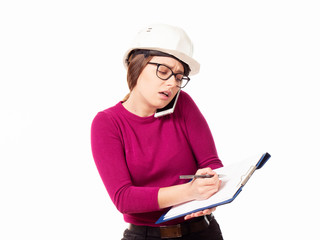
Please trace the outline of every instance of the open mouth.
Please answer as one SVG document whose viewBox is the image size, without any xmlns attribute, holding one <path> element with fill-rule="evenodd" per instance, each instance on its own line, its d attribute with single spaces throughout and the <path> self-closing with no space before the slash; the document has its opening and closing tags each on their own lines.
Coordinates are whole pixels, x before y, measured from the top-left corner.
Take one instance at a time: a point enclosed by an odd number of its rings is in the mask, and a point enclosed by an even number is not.
<svg viewBox="0 0 320 240">
<path fill-rule="evenodd" d="M 169 93 L 165 92 L 160 92 L 160 94 L 162 94 L 166 96 L 167 97 L 169 97 Z"/>
<path fill-rule="evenodd" d="M 164 91 L 158 93 L 160 94 L 166 97 L 166 98 L 170 98 L 172 94 L 173 93 L 169 90 Z"/>
</svg>

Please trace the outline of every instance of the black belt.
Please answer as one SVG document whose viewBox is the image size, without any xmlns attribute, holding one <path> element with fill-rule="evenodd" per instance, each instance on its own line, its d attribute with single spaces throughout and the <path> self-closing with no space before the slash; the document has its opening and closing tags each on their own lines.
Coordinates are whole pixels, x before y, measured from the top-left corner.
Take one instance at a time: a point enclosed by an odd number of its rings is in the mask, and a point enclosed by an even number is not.
<svg viewBox="0 0 320 240">
<path fill-rule="evenodd" d="M 176 225 L 163 226 L 157 227 L 141 226 L 130 224 L 128 229 L 133 232 L 139 234 L 149 237 L 159 237 L 163 239 L 170 238 L 178 238 L 187 235 L 191 233 L 199 232 L 204 230 L 207 229 L 210 224 L 211 219 L 213 219 L 213 216 L 207 215 L 209 216 L 195 218 Z"/>
</svg>

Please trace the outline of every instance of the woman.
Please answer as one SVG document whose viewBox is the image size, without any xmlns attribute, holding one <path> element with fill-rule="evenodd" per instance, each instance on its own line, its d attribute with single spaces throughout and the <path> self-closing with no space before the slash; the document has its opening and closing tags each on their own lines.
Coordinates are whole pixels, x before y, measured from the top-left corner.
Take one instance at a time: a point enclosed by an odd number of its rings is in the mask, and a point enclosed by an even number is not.
<svg viewBox="0 0 320 240">
<path fill-rule="evenodd" d="M 132 47 L 125 53 L 124 61 L 127 71 L 127 79 L 130 92 L 125 99 L 114 106 L 97 114 L 92 124 L 92 134 L 91 138 L 93 156 L 100 175 L 113 202 L 117 208 L 123 215 L 125 221 L 129 223 L 129 227 L 125 230 L 123 240 L 136 239 L 222 239 L 221 231 L 215 219 L 211 214 L 215 209 L 209 209 L 195 213 L 167 222 L 162 226 L 155 224 L 161 215 L 167 211 L 169 207 L 192 200 L 199 200 L 206 199 L 219 190 L 220 182 L 213 169 L 223 166 L 218 157 L 213 139 L 209 128 L 203 116 L 190 96 L 181 90 L 190 80 L 188 76 L 196 74 L 199 70 L 200 65 L 192 57 L 192 44 L 186 33 L 182 29 L 167 25 L 158 24 L 149 27 L 139 32 Z M 176 95 L 178 99 L 173 113 L 156 118 L 155 112 L 169 104 Z M 180 180 L 178 176 L 185 174 L 209 174 L 214 177 L 203 179 L 197 179 L 190 181 Z"/>
</svg>

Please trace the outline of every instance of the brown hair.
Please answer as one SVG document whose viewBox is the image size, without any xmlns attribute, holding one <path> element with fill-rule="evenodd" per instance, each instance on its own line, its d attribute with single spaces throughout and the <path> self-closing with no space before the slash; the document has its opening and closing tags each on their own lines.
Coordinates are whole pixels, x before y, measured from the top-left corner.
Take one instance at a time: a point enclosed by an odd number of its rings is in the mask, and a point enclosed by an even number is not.
<svg viewBox="0 0 320 240">
<path fill-rule="evenodd" d="M 136 86 L 138 78 L 143 70 L 151 59 L 152 59 L 153 56 L 149 56 L 145 58 L 146 57 L 142 54 L 138 54 L 140 55 L 132 56 L 128 59 L 128 63 L 127 77 L 127 81 L 130 92 L 131 92 L 134 87 Z M 129 92 L 122 101 L 126 101 L 129 98 L 130 94 Z"/>
</svg>

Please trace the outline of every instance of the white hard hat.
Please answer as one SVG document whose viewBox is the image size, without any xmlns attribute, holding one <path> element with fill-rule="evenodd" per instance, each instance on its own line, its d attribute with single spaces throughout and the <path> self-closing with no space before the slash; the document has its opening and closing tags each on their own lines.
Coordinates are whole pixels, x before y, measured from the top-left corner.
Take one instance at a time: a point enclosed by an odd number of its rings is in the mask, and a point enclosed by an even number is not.
<svg viewBox="0 0 320 240">
<path fill-rule="evenodd" d="M 173 56 L 185 63 L 190 67 L 190 75 L 194 75 L 199 72 L 200 68 L 200 64 L 196 60 L 192 58 L 193 52 L 193 45 L 190 39 L 184 31 L 183 29 L 174 26 L 163 24 L 153 24 L 148 27 L 141 30 L 137 35 L 132 43 L 131 47 L 127 50 L 124 56 L 124 64 L 126 68 L 128 67 L 127 62 L 129 55 L 131 51 L 136 49 L 149 50 L 154 50 L 162 52 Z"/>
</svg>

